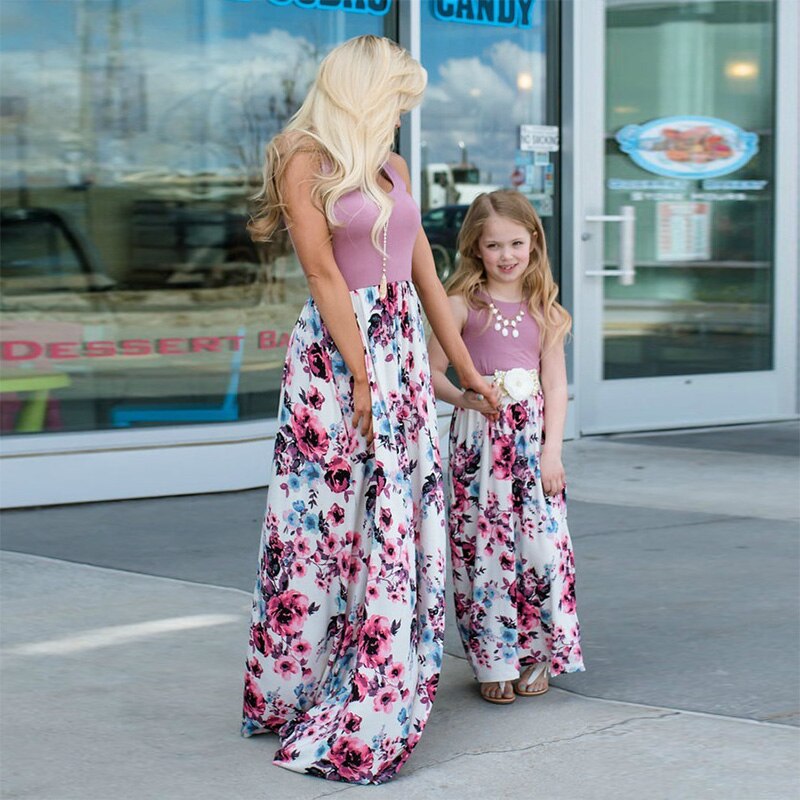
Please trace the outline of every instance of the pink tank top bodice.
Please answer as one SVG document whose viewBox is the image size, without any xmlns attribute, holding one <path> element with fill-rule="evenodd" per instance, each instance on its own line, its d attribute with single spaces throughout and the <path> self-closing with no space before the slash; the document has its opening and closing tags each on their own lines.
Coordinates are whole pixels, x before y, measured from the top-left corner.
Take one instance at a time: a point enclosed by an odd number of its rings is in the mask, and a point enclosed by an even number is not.
<svg viewBox="0 0 800 800">
<path fill-rule="evenodd" d="M 340 198 L 334 209 L 339 226 L 332 228 L 332 246 L 335 260 L 350 290 L 379 285 L 382 273 L 382 255 L 374 246 L 371 239 L 372 227 L 378 215 L 378 210 L 372 201 L 359 191 L 352 191 Z M 382 169 L 394 185 L 388 194 L 394 202 L 388 224 L 386 239 L 387 260 L 386 264 L 387 282 L 410 281 L 413 248 L 421 222 L 420 211 L 405 186 L 403 179 L 387 162 Z"/>
<path fill-rule="evenodd" d="M 485 376 L 493 375 L 496 370 L 508 370 L 519 367 L 526 369 L 540 369 L 540 334 L 538 325 L 525 306 L 525 314 L 515 328 L 519 331 L 519 337 L 505 336 L 494 328 L 496 320 L 490 309 L 469 309 L 467 319 L 462 331 L 463 340 L 479 373 Z M 514 320 L 521 308 L 521 303 L 495 300 L 484 294 L 482 299 L 488 301 L 492 299 L 500 314 L 507 319 Z"/>
</svg>

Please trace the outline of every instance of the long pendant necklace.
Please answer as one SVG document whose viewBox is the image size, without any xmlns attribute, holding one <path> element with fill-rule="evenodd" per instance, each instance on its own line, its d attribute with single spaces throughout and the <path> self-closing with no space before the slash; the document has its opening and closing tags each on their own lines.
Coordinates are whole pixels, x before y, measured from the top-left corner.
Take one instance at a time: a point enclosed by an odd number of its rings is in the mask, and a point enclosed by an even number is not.
<svg viewBox="0 0 800 800">
<path fill-rule="evenodd" d="M 379 297 L 382 301 L 386 298 L 388 291 L 387 275 L 386 271 L 387 263 L 387 253 L 386 249 L 387 245 L 388 223 L 388 218 L 383 227 L 383 243 L 382 266 L 382 274 L 379 286 Z"/>
<path fill-rule="evenodd" d="M 490 298 L 489 305 L 490 309 L 495 319 L 494 330 L 500 332 L 502 336 L 507 337 L 510 331 L 513 338 L 519 338 L 518 324 L 523 318 L 525 314 L 524 300 L 521 304 L 517 315 L 511 319 L 504 317 Z"/>
</svg>

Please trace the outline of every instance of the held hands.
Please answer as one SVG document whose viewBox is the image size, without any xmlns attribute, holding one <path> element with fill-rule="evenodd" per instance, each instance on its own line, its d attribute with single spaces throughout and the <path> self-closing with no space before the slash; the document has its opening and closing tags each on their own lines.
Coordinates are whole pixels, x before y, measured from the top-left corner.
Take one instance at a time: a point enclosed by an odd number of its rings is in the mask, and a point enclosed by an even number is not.
<svg viewBox="0 0 800 800">
<path fill-rule="evenodd" d="M 361 432 L 362 436 L 366 438 L 368 446 L 372 443 L 374 436 L 371 394 L 368 379 L 354 381 L 353 397 L 354 405 L 353 427 Z"/>
<path fill-rule="evenodd" d="M 461 396 L 461 408 L 476 410 L 492 420 L 497 419 L 500 402 L 499 388 L 475 372 L 470 375 L 459 375 L 459 379 L 464 390 Z"/>
<path fill-rule="evenodd" d="M 548 450 L 546 446 L 541 450 L 540 463 L 540 470 L 542 487 L 546 495 L 553 496 L 558 495 L 563 491 L 565 484 L 565 471 L 561 459 L 560 454 Z"/>
</svg>

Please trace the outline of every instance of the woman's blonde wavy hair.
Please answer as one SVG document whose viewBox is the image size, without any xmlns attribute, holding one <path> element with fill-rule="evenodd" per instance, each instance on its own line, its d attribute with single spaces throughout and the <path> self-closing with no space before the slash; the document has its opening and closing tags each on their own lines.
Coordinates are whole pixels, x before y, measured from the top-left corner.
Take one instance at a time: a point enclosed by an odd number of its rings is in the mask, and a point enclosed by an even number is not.
<svg viewBox="0 0 800 800">
<path fill-rule="evenodd" d="M 514 190 L 499 190 L 478 195 L 467 212 L 458 237 L 460 261 L 456 271 L 446 285 L 448 295 L 461 295 L 470 308 L 488 310 L 488 303 L 479 295 L 486 292 L 486 272 L 479 253 L 479 244 L 486 221 L 491 216 L 502 217 L 522 226 L 530 233 L 531 247 L 529 264 L 522 277 L 523 297 L 527 298 L 529 312 L 539 326 L 543 349 L 564 339 L 569 333 L 572 321 L 568 312 L 557 302 L 558 288 L 552 276 L 542 224 L 531 204 L 522 194 Z"/>
<path fill-rule="evenodd" d="M 324 59 L 303 104 L 279 134 L 267 145 L 262 188 L 254 198 L 257 207 L 247 229 L 254 241 L 268 241 L 283 224 L 291 224 L 280 189 L 287 164 L 297 151 L 312 151 L 317 157 L 318 170 L 312 196 L 330 224 L 336 227 L 335 204 L 342 196 L 353 190 L 360 190 L 378 206 L 379 214 L 372 231 L 372 241 L 377 250 L 382 251 L 381 231 L 390 214 L 393 202 L 377 183 L 378 174 L 392 150 L 397 119 L 420 102 L 427 80 L 427 73 L 408 52 L 387 38 L 365 35 L 348 40 L 331 51 Z"/>
</svg>

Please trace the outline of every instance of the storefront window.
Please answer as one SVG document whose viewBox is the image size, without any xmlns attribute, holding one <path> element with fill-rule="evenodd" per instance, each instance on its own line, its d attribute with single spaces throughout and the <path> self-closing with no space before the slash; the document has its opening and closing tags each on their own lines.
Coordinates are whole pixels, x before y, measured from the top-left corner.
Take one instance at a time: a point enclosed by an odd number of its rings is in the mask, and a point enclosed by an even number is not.
<svg viewBox="0 0 800 800">
<path fill-rule="evenodd" d="M 633 205 L 636 215 L 636 278 L 630 287 L 608 277 L 605 284 L 604 375 L 608 379 L 772 369 L 772 326 L 774 202 L 774 3 L 757 0 L 659 0 L 646 4 L 624 0 L 607 0 L 607 76 L 606 157 L 607 207 L 613 215 L 624 205 Z M 618 264 L 615 237 L 608 237 L 607 266 Z"/>
<path fill-rule="evenodd" d="M 422 112 L 422 191 L 423 223 L 432 245 L 440 277 L 445 278 L 453 271 L 458 231 L 466 208 L 478 194 L 500 188 L 515 188 L 527 195 L 542 218 L 556 275 L 558 271 L 557 191 L 559 158 L 557 40 L 558 3 L 541 0 L 531 3 L 458 3 L 441 0 L 422 4 L 422 60 L 430 77 Z"/>
<path fill-rule="evenodd" d="M 23 433 L 113 429 L 131 426 L 197 424 L 274 416 L 288 335 L 307 294 L 305 279 L 286 239 L 255 246 L 245 233 L 249 196 L 259 185 L 264 145 L 298 107 L 322 57 L 336 44 L 360 33 L 392 34 L 389 3 L 369 3 L 373 13 L 353 13 L 312 4 L 261 0 L 36 0 L 4 0 L 0 12 L 3 33 L 0 114 L 2 236 L 1 431 Z"/>
</svg>

